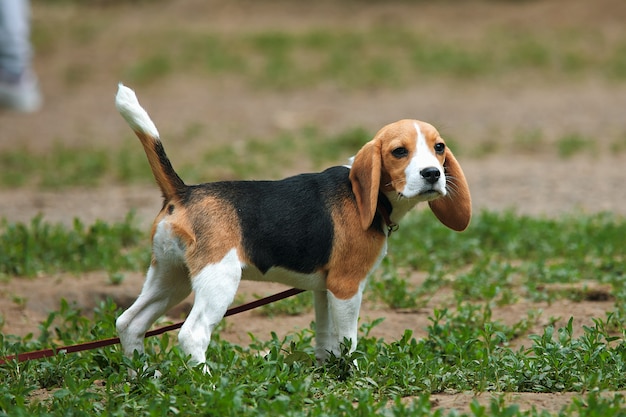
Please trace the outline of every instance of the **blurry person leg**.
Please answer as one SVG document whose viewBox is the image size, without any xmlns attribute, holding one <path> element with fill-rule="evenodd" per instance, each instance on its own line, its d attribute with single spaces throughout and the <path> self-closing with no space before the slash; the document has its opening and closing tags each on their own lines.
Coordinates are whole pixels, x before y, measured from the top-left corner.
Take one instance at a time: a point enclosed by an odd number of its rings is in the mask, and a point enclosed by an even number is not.
<svg viewBox="0 0 626 417">
<path fill-rule="evenodd" d="M 30 9 L 28 0 L 0 0 L 0 107 L 26 112 L 36 111 L 41 106 L 42 100 L 36 77 L 31 67 L 32 49 L 30 42 Z"/>
</svg>

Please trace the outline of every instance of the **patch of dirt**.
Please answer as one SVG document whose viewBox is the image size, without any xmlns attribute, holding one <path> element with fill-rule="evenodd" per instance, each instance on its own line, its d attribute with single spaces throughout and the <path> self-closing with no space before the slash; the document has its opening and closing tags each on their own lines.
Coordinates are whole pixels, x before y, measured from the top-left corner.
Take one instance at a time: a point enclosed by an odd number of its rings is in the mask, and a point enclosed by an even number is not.
<svg viewBox="0 0 626 417">
<path fill-rule="evenodd" d="M 520 411 L 524 412 L 531 411 L 533 408 L 537 410 L 544 410 L 552 414 L 557 414 L 566 407 L 570 406 L 575 399 L 578 399 L 581 403 L 585 403 L 583 395 L 576 393 L 567 392 L 563 393 L 547 393 L 543 394 L 529 393 L 486 393 L 477 395 L 472 393 L 444 394 L 433 394 L 430 398 L 434 409 L 450 410 L 454 409 L 463 412 L 469 412 L 472 401 L 476 400 L 481 406 L 486 407 L 489 411 L 489 403 L 494 399 L 502 402 L 505 408 L 513 404 L 518 406 Z M 603 392 L 600 397 L 607 398 L 614 398 L 615 395 L 624 395 L 624 392 Z"/>
<path fill-rule="evenodd" d="M 502 210 L 512 208 L 523 214 L 557 216 L 575 211 L 588 212 L 609 211 L 626 216 L 626 195 L 623 191 L 626 152 L 612 153 L 611 142 L 626 134 L 626 85 L 591 79 L 562 81 L 516 78 L 466 83 L 437 81 L 426 84 L 419 82 L 398 90 L 345 91 L 331 86 L 293 91 L 261 91 L 236 82 L 190 74 L 173 75 L 158 83 L 143 87 L 137 92 L 158 126 L 168 147 L 175 151 L 176 141 L 189 126 L 199 125 L 211 140 L 228 141 L 234 138 L 263 137 L 312 125 L 332 134 L 359 125 L 373 131 L 391 121 L 407 117 L 430 121 L 463 148 L 494 147 L 483 157 L 467 154 L 460 158 L 469 181 L 475 209 Z M 51 20 L 60 26 L 79 15 L 87 25 L 111 24 L 108 38 L 86 48 L 71 42 L 59 42 L 54 51 L 38 51 L 34 62 L 47 102 L 40 112 L 29 116 L 0 111 L 0 150 L 26 148 L 42 153 L 56 143 L 117 147 L 132 136 L 114 108 L 113 97 L 117 83 L 124 75 L 113 70 L 115 59 L 132 60 L 122 45 L 142 30 L 142 25 L 184 24 L 191 29 L 209 26 L 223 32 L 281 27 L 297 30 L 315 27 L 367 27 L 382 21 L 408 22 L 435 30 L 449 31 L 460 40 L 481 34 L 486 27 L 509 25 L 516 27 L 586 27 L 608 38 L 623 33 L 626 5 L 622 0 L 559 0 L 536 2 L 398 2 L 324 1 L 320 2 L 191 0 L 184 2 L 153 2 L 80 10 L 71 5 L 51 6 L 39 1 L 33 5 L 34 25 Z M 48 221 L 69 223 L 76 216 L 88 224 L 96 220 L 121 221 L 130 209 L 136 210 L 140 224 L 148 228 L 162 201 L 155 186 L 107 185 L 99 188 L 46 191 L 27 189 L 0 189 L 0 218 L 26 222 L 40 212 Z M 32 332 L 63 297 L 89 311 L 102 299 L 111 295 L 121 307 L 129 305 L 142 287 L 143 274 L 129 273 L 120 285 L 112 285 L 105 273 L 43 276 L 33 279 L 14 278 L 0 284 L 0 314 L 3 333 L 23 335 Z M 523 302 L 493 309 L 493 318 L 511 324 L 531 310 L 544 311 L 530 333 L 540 333 L 549 322 L 562 327 L 573 314 L 576 332 L 613 308 L 612 300 L 599 298 L 579 301 L 560 300 L 550 304 Z M 384 325 L 373 328 L 372 335 L 392 341 L 409 329 L 418 337 L 423 336 L 436 302 L 446 298 L 441 293 L 418 311 L 400 312 L 365 303 L 360 319 L 366 322 L 385 316 Z M 280 335 L 308 327 L 314 315 L 269 318 L 250 312 L 228 319 L 220 336 L 236 343 L 249 342 L 248 332 L 265 339 L 273 330 Z M 565 159 L 546 149 L 516 149 L 515 134 L 535 129 L 544 133 L 548 145 L 566 133 L 577 132 L 594 138 L 596 151 Z M 506 394 L 506 401 L 519 404 L 522 409 L 533 407 L 557 412 L 575 394 Z M 68 72 L 86 59 L 98 61 L 98 70 L 89 81 L 68 88 Z M 433 395 L 436 407 L 467 410 L 472 394 Z M 246 282 L 241 285 L 241 299 L 251 299 L 253 294 L 268 294 L 282 290 L 282 286 Z M 174 320 L 183 316 L 191 304 L 191 298 L 169 314 Z M 203 139 L 185 145 L 193 152 Z M 522 337 L 514 346 L 530 345 Z M 477 400 L 485 401 L 492 395 L 482 394 Z"/>
</svg>

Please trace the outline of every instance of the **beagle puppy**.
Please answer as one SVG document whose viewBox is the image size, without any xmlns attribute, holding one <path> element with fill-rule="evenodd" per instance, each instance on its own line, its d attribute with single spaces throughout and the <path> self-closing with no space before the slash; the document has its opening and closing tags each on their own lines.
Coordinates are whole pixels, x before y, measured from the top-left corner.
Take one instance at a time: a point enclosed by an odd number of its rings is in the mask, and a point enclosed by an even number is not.
<svg viewBox="0 0 626 417">
<path fill-rule="evenodd" d="M 194 291 L 196 300 L 178 336 L 179 344 L 194 364 L 203 364 L 213 329 L 221 320 L 234 298 L 241 279 L 277 282 L 314 292 L 316 335 L 316 357 L 321 363 L 332 353 L 338 355 L 345 337 L 351 342 L 350 349 L 356 349 L 359 310 L 366 281 L 386 254 L 388 237 L 405 214 L 419 202 L 427 201 L 437 218 L 452 230 L 461 231 L 468 226 L 471 215 L 471 200 L 467 183 L 461 167 L 434 127 L 427 123 L 415 120 L 401 120 L 383 127 L 370 142 L 366 143 L 347 166 L 334 166 L 320 173 L 303 174 L 276 181 L 229 181 L 192 185 L 186 185 L 173 168 L 165 152 L 155 125 L 140 104 L 132 90 L 120 84 L 116 97 L 116 107 L 141 141 L 154 176 L 163 196 L 163 205 L 152 226 L 152 259 L 142 291 L 136 301 L 117 320 L 116 325 L 125 355 L 132 356 L 134 351 L 143 352 L 143 337 L 155 320 Z"/>
</svg>

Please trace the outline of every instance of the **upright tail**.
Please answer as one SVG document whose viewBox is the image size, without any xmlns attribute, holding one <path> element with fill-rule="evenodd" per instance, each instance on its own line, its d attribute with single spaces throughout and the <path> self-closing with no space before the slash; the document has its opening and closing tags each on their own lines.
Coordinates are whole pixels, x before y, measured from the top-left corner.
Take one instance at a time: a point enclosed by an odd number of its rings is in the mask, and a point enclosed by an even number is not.
<svg viewBox="0 0 626 417">
<path fill-rule="evenodd" d="M 140 105 L 134 92 L 129 88 L 120 83 L 116 96 L 115 103 L 117 109 L 135 133 L 141 142 L 148 159 L 153 174 L 165 200 L 169 200 L 178 195 L 186 188 L 185 184 L 172 167 L 171 163 L 167 156 L 160 140 L 158 131 L 148 114 Z"/>
</svg>

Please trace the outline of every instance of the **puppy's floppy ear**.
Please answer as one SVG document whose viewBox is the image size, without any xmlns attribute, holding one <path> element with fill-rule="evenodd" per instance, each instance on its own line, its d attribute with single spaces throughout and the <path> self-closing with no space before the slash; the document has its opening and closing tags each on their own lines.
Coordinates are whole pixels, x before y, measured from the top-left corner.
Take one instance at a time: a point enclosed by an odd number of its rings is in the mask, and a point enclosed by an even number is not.
<svg viewBox="0 0 626 417">
<path fill-rule="evenodd" d="M 382 162 L 380 145 L 374 141 L 370 141 L 362 147 L 355 157 L 351 168 L 349 176 L 359 212 L 361 225 L 364 230 L 368 230 L 373 221 L 376 211 L 381 178 L 381 168 Z"/>
<path fill-rule="evenodd" d="M 471 217 L 471 198 L 468 185 L 464 174 L 460 165 L 450 150 L 446 148 L 444 167 L 446 178 L 448 193 L 447 195 L 429 202 L 430 207 L 437 218 L 446 226 L 456 231 L 462 231 L 466 229 L 469 224 Z"/>
</svg>

